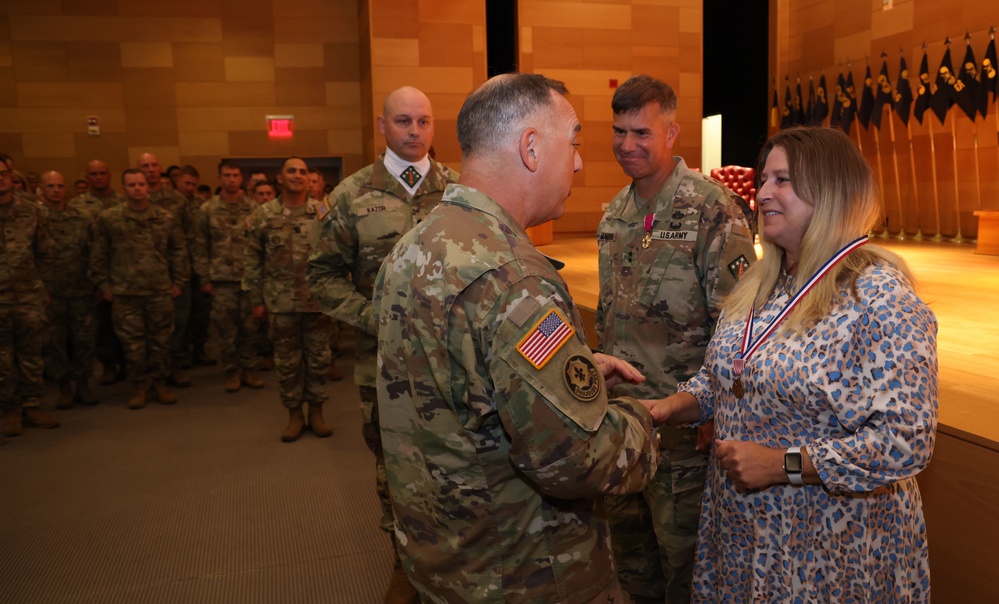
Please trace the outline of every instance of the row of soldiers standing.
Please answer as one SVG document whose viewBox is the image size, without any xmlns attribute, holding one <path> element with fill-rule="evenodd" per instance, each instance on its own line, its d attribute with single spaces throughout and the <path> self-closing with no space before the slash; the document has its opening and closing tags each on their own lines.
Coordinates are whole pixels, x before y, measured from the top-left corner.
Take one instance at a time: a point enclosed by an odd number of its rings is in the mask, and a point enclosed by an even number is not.
<svg viewBox="0 0 999 604">
<path fill-rule="evenodd" d="M 0 166 L 0 223 L 3 235 L 0 268 L 0 354 L 0 403 L 3 409 L 2 435 L 19 436 L 26 426 L 56 428 L 60 422 L 40 410 L 44 372 L 60 384 L 59 408 L 98 402 L 89 384 L 96 354 L 104 369 L 101 383 L 113 383 L 118 373 L 135 384 L 128 406 L 141 409 L 151 397 L 170 405 L 178 400 L 168 385 L 191 386 L 183 368 L 191 363 L 215 365 L 204 351 L 209 313 L 219 337 L 227 392 L 265 386 L 256 372 L 268 348 L 275 348 L 282 400 L 288 406 L 301 407 L 303 377 L 288 348 L 296 345 L 285 336 L 286 310 L 304 297 L 304 264 L 308 257 L 307 224 L 300 220 L 313 218 L 323 184 L 321 176 L 295 157 L 284 163 L 276 186 L 259 173 L 251 174 L 250 198 L 243 193 L 239 166 L 224 162 L 219 165 L 220 189 L 215 197 L 201 204 L 193 195 L 199 176 L 195 168 L 184 166 L 174 187 L 166 187 L 157 158 L 143 153 L 136 167 L 122 173 L 123 195 L 113 191 L 107 164 L 95 159 L 86 167 L 90 190 L 66 202 L 65 180 L 55 171 L 43 175 L 38 198 L 12 187 L 9 155 Z M 321 417 L 321 387 L 311 389 L 312 430 L 322 437 L 332 433 Z M 315 364 L 322 380 L 339 378 L 329 361 L 328 327 L 309 333 L 326 338 L 325 353 Z M 305 211 L 284 210 L 299 199 Z M 267 314 L 278 331 L 267 332 Z M 250 279 L 243 284 L 244 264 L 250 269 Z M 284 199 L 274 200 L 277 187 L 282 189 Z M 286 252 L 297 250 L 298 264 Z M 259 245 L 246 245 L 252 234 Z"/>
</svg>

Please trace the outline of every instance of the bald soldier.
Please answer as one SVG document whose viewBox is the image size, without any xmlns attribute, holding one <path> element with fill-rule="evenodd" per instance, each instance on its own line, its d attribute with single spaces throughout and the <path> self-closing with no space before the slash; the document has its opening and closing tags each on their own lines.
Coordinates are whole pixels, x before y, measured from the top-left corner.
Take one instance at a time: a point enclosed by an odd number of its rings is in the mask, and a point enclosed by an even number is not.
<svg viewBox="0 0 999 604">
<path fill-rule="evenodd" d="M 80 206 L 96 215 L 102 211 L 123 202 L 125 198 L 111 187 L 111 173 L 106 163 L 101 160 L 95 159 L 88 162 L 85 172 L 85 178 L 89 186 L 87 191 L 70 200 L 70 204 Z"/>
<path fill-rule="evenodd" d="M 103 385 L 110 385 L 125 377 L 125 362 L 123 349 L 115 334 L 111 320 L 111 304 L 102 298 L 98 300 L 95 312 L 96 320 L 95 355 L 103 368 L 99 381 Z M 97 158 L 87 163 L 85 175 L 89 190 L 69 200 L 69 206 L 97 216 L 104 210 L 124 202 L 124 196 L 114 190 L 111 186 L 112 177 L 107 163 Z"/>
<path fill-rule="evenodd" d="M 193 247 L 194 215 L 190 203 L 181 193 L 166 185 L 161 166 L 156 156 L 150 153 L 143 153 L 139 158 L 137 164 L 148 182 L 148 199 L 151 204 L 166 210 L 176 219 L 184 236 L 183 243 L 190 265 L 191 261 L 190 251 Z M 188 387 L 192 384 L 182 367 L 188 360 L 188 336 L 187 331 L 191 308 L 191 286 L 189 280 L 185 279 L 179 295 L 173 298 L 174 312 L 174 329 L 171 337 L 170 348 L 171 363 L 168 381 L 177 387 Z"/>
<path fill-rule="evenodd" d="M 283 164 L 277 176 L 280 197 L 253 210 L 247 221 L 248 232 L 245 239 L 242 289 L 247 291 L 253 313 L 259 320 L 268 317 L 270 338 L 274 349 L 274 366 L 279 382 L 279 397 L 289 413 L 289 421 L 281 435 L 282 442 L 296 442 L 307 425 L 302 406 L 308 407 L 308 427 L 317 437 L 328 437 L 333 433 L 321 411 L 327 397 L 325 383 L 330 364 L 329 343 L 330 318 L 320 312 L 320 306 L 306 287 L 306 264 L 311 254 L 312 227 L 320 202 L 308 196 L 308 175 L 306 163 L 299 157 L 290 157 Z"/>
<path fill-rule="evenodd" d="M 385 100 L 383 113 L 377 120 L 380 132 L 385 136 L 386 150 L 375 162 L 347 178 L 332 191 L 321 208 L 316 250 L 309 264 L 308 273 L 310 288 L 326 314 L 355 328 L 355 383 L 359 386 L 362 409 L 362 434 L 376 461 L 377 489 L 383 510 L 380 528 L 392 535 L 393 517 L 386 484 L 378 423 L 375 383 L 376 321 L 371 304 L 374 279 L 386 255 L 398 239 L 423 219 L 440 201 L 446 185 L 457 180 L 457 173 L 427 156 L 434 136 L 433 111 L 428 97 L 416 88 L 406 86 L 394 91 Z M 399 592 L 399 602 L 414 596 L 397 561 L 396 571 L 389 587 L 390 597 Z"/>
<path fill-rule="evenodd" d="M 384 262 L 375 285 L 374 311 L 378 321 L 378 401 L 385 460 L 402 563 L 424 602 L 622 602 L 623 595 L 615 575 L 601 496 L 642 490 L 656 469 L 657 453 L 651 416 L 632 397 L 608 401 L 607 387 L 619 381 L 642 379 L 633 367 L 613 357 L 592 354 L 585 342 L 582 323 L 555 262 L 534 249 L 525 229 L 560 217 L 582 161 L 576 148 L 580 125 L 563 84 L 536 74 L 510 74 L 491 79 L 467 98 L 457 119 L 463 171 L 458 184 L 449 184 L 439 207 L 399 241 Z"/>
<path fill-rule="evenodd" d="M 50 335 L 45 355 L 46 370 L 50 378 L 58 382 L 60 390 L 57 408 L 69 408 L 76 402 L 91 406 L 99 401 L 89 388 L 89 379 L 93 370 L 95 341 L 97 325 L 94 302 L 95 287 L 88 277 L 91 227 L 97 215 L 84 204 L 67 204 L 65 180 L 59 172 L 52 171 L 42 174 L 40 182 L 44 205 L 48 211 L 48 221 L 55 245 L 53 253 L 39 263 L 39 270 L 51 300 L 46 308 Z"/>
</svg>

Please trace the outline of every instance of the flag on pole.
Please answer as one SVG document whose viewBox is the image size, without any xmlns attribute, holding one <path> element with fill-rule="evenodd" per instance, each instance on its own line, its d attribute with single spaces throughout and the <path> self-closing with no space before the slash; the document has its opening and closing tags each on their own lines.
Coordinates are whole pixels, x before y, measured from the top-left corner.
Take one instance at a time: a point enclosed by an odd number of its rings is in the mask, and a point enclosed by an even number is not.
<svg viewBox="0 0 999 604">
<path fill-rule="evenodd" d="M 817 124 L 821 124 L 829 112 L 827 96 L 827 87 L 824 72 L 820 77 L 818 88 L 816 91 L 816 99 L 812 115 L 812 121 Z"/>
<path fill-rule="evenodd" d="M 928 68 L 928 60 L 925 43 L 923 47 L 924 53 L 920 65 L 919 86 L 914 104 L 913 113 L 914 116 L 922 125 L 924 112 L 930 107 L 930 80 Z"/>
<path fill-rule="evenodd" d="M 903 55 L 900 59 L 900 71 L 894 93 L 894 109 L 903 123 L 907 126 L 913 99 L 911 86 L 906 62 Z"/>
<path fill-rule="evenodd" d="M 843 106 L 843 101 L 845 98 L 845 80 L 843 74 L 839 72 L 837 79 L 833 103 L 830 120 L 830 127 L 838 127 L 840 119 L 842 115 Z"/>
<path fill-rule="evenodd" d="M 997 96 L 999 96 L 999 78 L 997 72 L 997 55 L 994 34 L 987 48 L 981 65 L 979 85 L 976 98 L 976 104 L 979 112 L 983 117 L 987 116 L 988 108 L 991 103 L 995 102 Z"/>
<path fill-rule="evenodd" d="M 806 124 L 807 122 L 804 105 L 804 99 L 800 79 L 800 75 L 797 79 L 796 88 L 796 92 L 794 101 L 795 115 L 795 124 L 799 125 Z"/>
<path fill-rule="evenodd" d="M 814 113 L 815 93 L 814 80 L 810 74 L 809 79 L 809 94 L 807 104 L 805 108 L 805 118 L 802 122 L 810 124 L 814 123 L 814 118 L 813 120 Z"/>
<path fill-rule="evenodd" d="M 789 80 L 789 76 L 785 76 L 785 87 L 784 106 L 782 110 L 781 129 L 787 128 L 794 125 L 795 115 L 791 94 Z"/>
<path fill-rule="evenodd" d="M 776 86 L 776 81 L 775 79 L 772 99 L 772 103 L 770 119 L 770 128 L 778 128 L 780 125 L 780 113 L 778 101 L 778 94 Z"/>
<path fill-rule="evenodd" d="M 852 74 L 852 70 L 848 65 L 848 72 L 846 78 L 846 83 L 842 113 L 840 117 L 839 125 L 844 132 L 849 135 L 852 123 L 857 113 L 857 107 L 854 83 Z"/>
<path fill-rule="evenodd" d="M 887 65 L 887 53 L 882 53 L 882 65 L 876 85 L 876 91 L 871 118 L 872 123 L 880 130 L 884 104 L 888 104 L 890 108 L 893 103 L 892 87 Z"/>
<path fill-rule="evenodd" d="M 956 101 L 958 105 L 970 119 L 974 120 L 977 113 L 976 97 L 979 84 L 978 69 L 970 41 L 970 35 L 966 36 L 967 45 L 966 52 L 955 83 Z"/>
<path fill-rule="evenodd" d="M 873 109 L 874 101 L 874 95 L 871 88 L 873 81 L 871 73 L 870 65 L 867 64 L 859 108 L 857 116 L 859 121 L 864 128 L 868 129 Z"/>
<path fill-rule="evenodd" d="M 947 112 L 956 100 L 956 92 L 955 88 L 956 78 L 952 63 L 950 49 L 950 38 L 946 42 L 947 46 L 935 79 L 935 85 L 930 98 L 930 107 L 943 125 Z"/>
</svg>

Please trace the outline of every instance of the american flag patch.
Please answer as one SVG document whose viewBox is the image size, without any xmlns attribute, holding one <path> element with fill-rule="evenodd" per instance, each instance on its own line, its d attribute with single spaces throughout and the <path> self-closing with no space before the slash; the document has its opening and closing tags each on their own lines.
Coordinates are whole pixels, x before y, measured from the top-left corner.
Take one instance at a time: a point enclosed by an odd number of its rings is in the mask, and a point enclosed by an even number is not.
<svg viewBox="0 0 999 604">
<path fill-rule="evenodd" d="M 533 327 L 517 346 L 517 351 L 537 369 L 542 369 L 561 347 L 575 332 L 574 328 L 568 324 L 559 312 L 553 309 Z"/>
</svg>

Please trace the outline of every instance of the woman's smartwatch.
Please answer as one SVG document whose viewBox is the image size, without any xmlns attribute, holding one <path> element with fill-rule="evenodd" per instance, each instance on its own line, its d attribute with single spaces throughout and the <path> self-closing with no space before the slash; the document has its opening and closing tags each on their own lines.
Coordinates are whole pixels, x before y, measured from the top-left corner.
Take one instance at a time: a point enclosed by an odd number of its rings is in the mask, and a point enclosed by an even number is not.
<svg viewBox="0 0 999 604">
<path fill-rule="evenodd" d="M 790 483 L 794 485 L 803 485 L 802 474 L 802 460 L 801 447 L 795 446 L 787 449 L 784 455 L 783 469 Z"/>
</svg>

